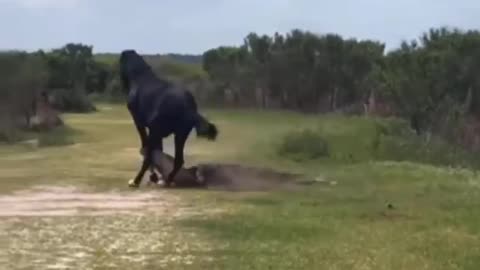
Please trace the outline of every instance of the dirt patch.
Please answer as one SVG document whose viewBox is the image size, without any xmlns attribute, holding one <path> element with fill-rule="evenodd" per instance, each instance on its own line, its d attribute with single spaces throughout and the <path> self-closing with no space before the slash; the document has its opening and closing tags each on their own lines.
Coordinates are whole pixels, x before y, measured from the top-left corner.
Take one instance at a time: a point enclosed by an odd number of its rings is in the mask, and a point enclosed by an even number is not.
<svg viewBox="0 0 480 270">
<path fill-rule="evenodd" d="M 214 258 L 205 255 L 213 249 L 209 242 L 195 231 L 178 225 L 177 221 L 194 216 L 206 216 L 224 213 L 226 209 L 220 208 L 209 202 L 195 204 L 164 190 L 156 191 L 143 190 L 138 192 L 130 190 L 124 192 L 94 193 L 86 193 L 71 187 L 59 187 L 46 186 L 17 192 L 7 196 L 0 196 L 0 269 L 177 269 L 184 269 L 193 264 L 205 264 Z"/>
<path fill-rule="evenodd" d="M 176 175 L 174 186 L 178 188 L 201 188 L 217 190 L 238 191 L 263 191 L 284 189 L 288 190 L 297 189 L 305 185 L 309 185 L 315 183 L 315 181 L 303 181 L 301 175 L 291 174 L 278 172 L 264 168 L 258 168 L 243 166 L 235 164 L 213 164 L 205 163 L 188 168 L 184 168 Z M 173 167 L 173 157 L 166 153 L 156 152 L 154 159 L 157 169 L 162 177 L 162 180 L 166 178 Z"/>
<path fill-rule="evenodd" d="M 37 216 L 41 217 L 50 216 L 98 216 L 122 214 L 135 215 L 143 215 L 148 212 L 156 212 L 162 214 L 173 212 L 177 215 L 187 214 L 189 211 L 188 207 L 182 207 L 182 203 L 178 197 L 163 191 L 134 192 L 116 193 L 84 193 L 75 188 L 67 187 L 38 187 L 36 188 L 17 192 L 11 195 L 0 196 L 0 217 L 13 216 Z"/>
<path fill-rule="evenodd" d="M 257 191 L 280 190 L 291 190 L 298 189 L 305 185 L 313 184 L 313 182 L 309 182 L 301 181 L 301 176 L 299 175 L 278 172 L 268 169 L 243 166 L 235 164 L 199 164 L 197 175 L 202 178 L 206 184 L 206 188 L 213 189 L 235 191 Z"/>
</svg>

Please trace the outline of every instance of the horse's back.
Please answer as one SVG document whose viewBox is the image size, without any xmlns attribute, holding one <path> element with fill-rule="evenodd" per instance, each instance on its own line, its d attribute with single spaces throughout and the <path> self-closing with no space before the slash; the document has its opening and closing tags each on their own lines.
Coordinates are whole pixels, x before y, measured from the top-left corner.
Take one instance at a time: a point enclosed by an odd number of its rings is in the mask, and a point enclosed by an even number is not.
<svg viewBox="0 0 480 270">
<path fill-rule="evenodd" d="M 189 92 L 183 88 L 174 86 L 167 89 L 160 95 L 156 97 L 153 103 L 154 112 L 148 122 L 150 126 L 160 129 L 165 136 L 180 129 L 187 129 L 193 127 L 196 113 L 196 104 L 192 104 L 189 97 Z"/>
<path fill-rule="evenodd" d="M 155 77 L 143 77 L 137 84 L 131 97 L 129 95 L 129 108 L 149 129 L 156 128 L 158 132 L 164 134 L 161 136 L 167 136 L 178 129 L 185 129 L 194 125 L 194 121 L 197 110 L 197 106 L 192 94 L 186 89 L 164 81 L 159 80 Z"/>
</svg>

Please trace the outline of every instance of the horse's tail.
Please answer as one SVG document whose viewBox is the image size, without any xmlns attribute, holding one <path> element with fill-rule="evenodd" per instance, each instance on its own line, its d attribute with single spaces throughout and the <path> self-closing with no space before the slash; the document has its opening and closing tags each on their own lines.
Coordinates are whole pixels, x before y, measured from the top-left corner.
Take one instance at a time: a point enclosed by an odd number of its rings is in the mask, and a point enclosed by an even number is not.
<svg viewBox="0 0 480 270">
<path fill-rule="evenodd" d="M 197 114 L 195 125 L 197 136 L 206 138 L 209 140 L 215 140 L 218 134 L 218 131 L 216 125 L 210 122 L 200 114 Z"/>
</svg>

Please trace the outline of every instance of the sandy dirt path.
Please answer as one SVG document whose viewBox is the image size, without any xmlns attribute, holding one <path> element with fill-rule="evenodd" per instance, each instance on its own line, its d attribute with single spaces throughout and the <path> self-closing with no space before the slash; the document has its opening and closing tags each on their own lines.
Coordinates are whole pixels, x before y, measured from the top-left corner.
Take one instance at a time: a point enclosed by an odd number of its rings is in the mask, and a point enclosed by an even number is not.
<svg viewBox="0 0 480 270">
<path fill-rule="evenodd" d="M 210 212 L 188 204 L 177 196 L 164 191 L 147 191 L 129 192 L 87 193 L 72 187 L 40 186 L 6 195 L 0 196 L 0 269 L 142 269 L 184 269 L 189 265 L 204 265 L 213 259 L 204 255 L 210 249 L 209 243 L 195 232 L 184 228 L 178 228 L 175 221 L 195 215 L 206 215 L 215 213 L 219 209 L 209 208 Z"/>
</svg>

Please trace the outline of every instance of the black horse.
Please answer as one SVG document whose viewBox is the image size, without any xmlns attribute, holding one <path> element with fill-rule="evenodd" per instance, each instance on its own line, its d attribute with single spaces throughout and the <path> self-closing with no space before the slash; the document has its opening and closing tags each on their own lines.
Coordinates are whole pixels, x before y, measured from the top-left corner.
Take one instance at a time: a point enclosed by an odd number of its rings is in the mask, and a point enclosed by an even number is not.
<svg viewBox="0 0 480 270">
<path fill-rule="evenodd" d="M 128 92 L 127 107 L 132 117 L 141 141 L 141 150 L 144 155 L 142 166 L 133 181 L 128 184 L 132 187 L 138 187 L 147 169 L 151 169 L 154 174 L 153 151 L 158 150 L 163 151 L 163 139 L 173 134 L 175 147 L 174 166 L 165 183 L 167 187 L 171 184 L 175 176 L 184 164 L 184 149 L 185 143 L 192 129 L 196 129 L 197 136 L 206 138 L 210 140 L 215 140 L 218 134 L 217 127 L 198 113 L 196 102 L 192 94 L 188 90 L 174 85 L 170 82 L 156 76 L 149 65 L 145 61 L 135 50 L 124 50 L 120 56 L 120 75 L 123 87 Z"/>
</svg>

